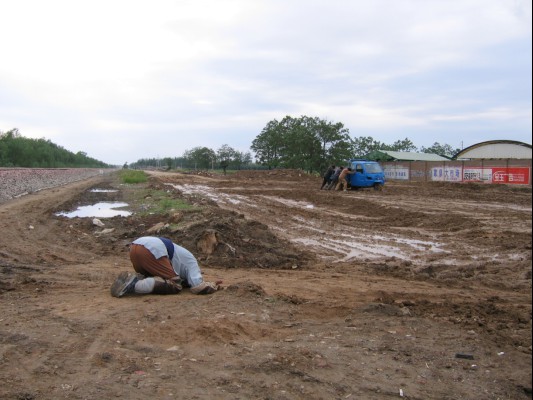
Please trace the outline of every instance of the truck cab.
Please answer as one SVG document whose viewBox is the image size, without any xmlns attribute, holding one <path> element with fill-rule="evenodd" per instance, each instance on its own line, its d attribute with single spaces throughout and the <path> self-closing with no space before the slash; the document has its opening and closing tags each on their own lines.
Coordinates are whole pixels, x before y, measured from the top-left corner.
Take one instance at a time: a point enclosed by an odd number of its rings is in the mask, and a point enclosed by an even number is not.
<svg viewBox="0 0 533 400">
<path fill-rule="evenodd" d="M 376 190 L 382 190 L 383 186 L 385 183 L 385 177 L 384 172 L 379 163 L 375 161 L 363 160 L 350 160 L 350 166 L 355 173 L 347 176 L 348 183 L 353 191 L 362 188 L 373 188 Z"/>
</svg>

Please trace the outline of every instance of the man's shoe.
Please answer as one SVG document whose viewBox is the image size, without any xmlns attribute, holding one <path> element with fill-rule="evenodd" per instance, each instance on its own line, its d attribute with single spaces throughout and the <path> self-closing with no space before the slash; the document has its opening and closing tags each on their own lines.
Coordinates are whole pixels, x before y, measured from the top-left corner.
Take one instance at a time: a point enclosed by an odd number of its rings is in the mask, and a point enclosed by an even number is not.
<svg viewBox="0 0 533 400">
<path fill-rule="evenodd" d="M 115 297 L 121 297 L 128 293 L 134 293 L 135 283 L 139 280 L 136 274 L 128 272 L 121 272 L 111 287 L 111 295 Z"/>
</svg>

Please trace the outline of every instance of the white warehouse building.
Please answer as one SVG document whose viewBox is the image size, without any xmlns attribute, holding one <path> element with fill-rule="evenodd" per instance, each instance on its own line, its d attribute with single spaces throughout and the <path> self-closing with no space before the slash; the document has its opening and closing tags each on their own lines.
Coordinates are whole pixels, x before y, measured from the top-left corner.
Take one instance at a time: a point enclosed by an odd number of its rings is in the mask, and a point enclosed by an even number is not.
<svg viewBox="0 0 533 400">
<path fill-rule="evenodd" d="M 513 159 L 519 159 L 532 160 L 532 146 L 523 142 L 507 140 L 495 140 L 478 143 L 463 150 L 454 157 L 457 160 L 473 160 L 490 159 L 494 160 Z"/>
</svg>

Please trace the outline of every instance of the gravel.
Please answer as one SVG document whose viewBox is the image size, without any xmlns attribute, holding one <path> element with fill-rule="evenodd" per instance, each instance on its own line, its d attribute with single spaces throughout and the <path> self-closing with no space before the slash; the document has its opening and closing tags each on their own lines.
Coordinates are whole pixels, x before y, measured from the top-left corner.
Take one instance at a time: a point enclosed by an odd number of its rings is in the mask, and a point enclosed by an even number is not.
<svg viewBox="0 0 533 400">
<path fill-rule="evenodd" d="M 113 171 L 114 170 L 92 169 L 77 168 L 75 169 L 51 169 L 29 168 L 0 168 L 0 203 L 18 197 L 41 190 L 59 186 L 86 179 L 95 176 Z"/>
</svg>

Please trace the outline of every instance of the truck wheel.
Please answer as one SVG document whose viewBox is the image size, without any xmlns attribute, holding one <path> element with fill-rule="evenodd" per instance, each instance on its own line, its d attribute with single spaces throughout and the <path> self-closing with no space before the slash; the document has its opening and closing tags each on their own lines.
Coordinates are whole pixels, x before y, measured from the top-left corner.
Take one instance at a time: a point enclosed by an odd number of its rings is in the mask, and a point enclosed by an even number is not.
<svg viewBox="0 0 533 400">
<path fill-rule="evenodd" d="M 382 191 L 383 189 L 383 185 L 378 183 L 376 183 L 375 185 L 374 183 L 374 187 L 373 185 L 375 191 Z"/>
</svg>

